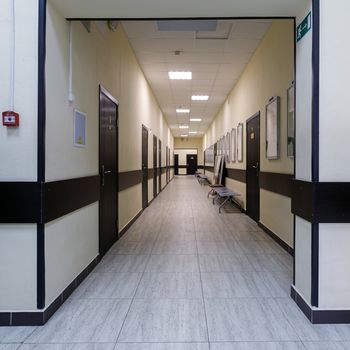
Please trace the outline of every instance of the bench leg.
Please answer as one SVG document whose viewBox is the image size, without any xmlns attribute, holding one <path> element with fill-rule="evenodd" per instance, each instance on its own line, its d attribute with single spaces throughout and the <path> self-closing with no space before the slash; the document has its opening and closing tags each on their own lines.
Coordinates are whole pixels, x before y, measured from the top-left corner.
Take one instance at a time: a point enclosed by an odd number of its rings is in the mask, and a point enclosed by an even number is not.
<svg viewBox="0 0 350 350">
<path fill-rule="evenodd" d="M 224 201 L 219 207 L 219 213 L 221 213 L 221 208 L 224 207 L 224 206 L 227 202 L 228 201 L 232 198 L 231 197 L 227 197 Z"/>
</svg>

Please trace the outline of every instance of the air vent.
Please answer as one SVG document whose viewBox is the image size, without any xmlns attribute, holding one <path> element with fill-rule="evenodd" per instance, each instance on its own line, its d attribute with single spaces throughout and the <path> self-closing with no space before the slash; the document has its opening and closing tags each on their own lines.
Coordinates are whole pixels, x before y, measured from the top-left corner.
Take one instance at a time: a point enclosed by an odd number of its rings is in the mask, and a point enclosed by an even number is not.
<svg viewBox="0 0 350 350">
<path fill-rule="evenodd" d="M 196 34 L 195 38 L 198 39 L 204 39 L 209 40 L 207 39 L 214 40 L 228 40 L 231 33 L 232 27 L 232 23 L 225 21 L 219 21 L 216 31 L 197 31 Z"/>
</svg>

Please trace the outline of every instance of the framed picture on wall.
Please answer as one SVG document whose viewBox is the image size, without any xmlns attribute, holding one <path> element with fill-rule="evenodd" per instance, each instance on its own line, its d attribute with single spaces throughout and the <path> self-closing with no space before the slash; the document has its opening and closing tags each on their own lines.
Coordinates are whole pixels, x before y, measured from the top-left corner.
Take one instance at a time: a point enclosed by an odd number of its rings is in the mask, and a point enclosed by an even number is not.
<svg viewBox="0 0 350 350">
<path fill-rule="evenodd" d="M 236 162 L 237 149 L 236 146 L 236 130 L 234 127 L 231 131 L 231 153 L 230 151 L 231 162 Z"/>
<path fill-rule="evenodd" d="M 243 162 L 243 123 L 239 123 L 237 127 L 237 158 L 238 162 Z"/>
<path fill-rule="evenodd" d="M 279 142 L 280 134 L 279 136 L 280 120 L 280 97 L 276 96 L 278 97 L 271 98 L 266 106 L 266 159 L 272 160 L 279 159 L 279 146 L 280 140 Z"/>
<path fill-rule="evenodd" d="M 226 149 L 226 160 L 229 164 L 231 161 L 231 144 L 230 133 L 229 131 L 226 135 L 225 141 Z"/>
<path fill-rule="evenodd" d="M 87 118 L 86 114 L 80 111 L 75 109 L 74 112 L 74 138 L 73 143 L 75 147 L 86 147 L 86 118 Z"/>
<path fill-rule="evenodd" d="M 287 89 L 287 156 L 291 158 L 293 158 L 295 154 L 295 88 L 294 81 L 291 86 Z"/>
</svg>

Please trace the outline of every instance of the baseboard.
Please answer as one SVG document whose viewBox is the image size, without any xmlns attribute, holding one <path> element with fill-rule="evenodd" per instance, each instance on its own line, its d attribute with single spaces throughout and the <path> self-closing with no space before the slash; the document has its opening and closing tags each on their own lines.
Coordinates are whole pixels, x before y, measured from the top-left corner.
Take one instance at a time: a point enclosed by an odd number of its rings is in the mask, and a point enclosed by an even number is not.
<svg viewBox="0 0 350 350">
<path fill-rule="evenodd" d="M 71 283 L 44 311 L 22 312 L 0 312 L 0 326 L 39 326 L 44 325 L 67 299 L 72 293 L 84 280 L 91 272 L 96 266 L 100 260 L 100 256 L 98 255 Z"/>
<path fill-rule="evenodd" d="M 297 291 L 293 285 L 291 287 L 291 297 L 295 302 L 304 314 L 309 320 L 313 324 L 350 324 L 350 309 L 336 310 L 321 310 L 312 308 L 302 297 Z"/>
<path fill-rule="evenodd" d="M 135 222 L 135 221 L 140 217 L 144 210 L 142 208 L 128 223 L 119 233 L 119 238 L 121 238 Z M 150 204 L 152 201 L 149 203 Z"/>
<path fill-rule="evenodd" d="M 291 255 L 294 256 L 294 249 L 292 248 L 277 235 L 260 222 L 258 224 L 259 227 L 273 239 L 274 239 L 276 243 L 277 243 L 285 250 Z"/>
</svg>

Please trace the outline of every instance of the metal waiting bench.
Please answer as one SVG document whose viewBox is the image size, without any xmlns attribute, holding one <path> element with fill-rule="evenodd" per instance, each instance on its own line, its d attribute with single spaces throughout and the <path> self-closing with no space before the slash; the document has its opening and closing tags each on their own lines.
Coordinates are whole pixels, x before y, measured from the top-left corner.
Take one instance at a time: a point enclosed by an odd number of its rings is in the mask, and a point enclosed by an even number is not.
<svg viewBox="0 0 350 350">
<path fill-rule="evenodd" d="M 203 174 L 200 173 L 196 174 L 196 177 L 198 181 L 201 185 L 206 185 L 204 184 L 209 183 L 209 179 L 208 176 L 207 176 Z"/>
<path fill-rule="evenodd" d="M 240 194 L 236 193 L 225 187 L 214 187 L 216 188 L 212 188 L 210 192 L 208 194 L 208 198 L 210 193 L 212 193 L 214 195 L 213 199 L 213 203 L 214 205 L 216 201 L 219 205 L 219 213 L 221 213 L 221 210 L 228 201 L 230 201 L 234 202 L 234 198 L 240 196 Z M 225 199 L 224 200 L 221 204 L 217 201 L 221 198 Z"/>
</svg>

